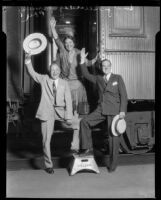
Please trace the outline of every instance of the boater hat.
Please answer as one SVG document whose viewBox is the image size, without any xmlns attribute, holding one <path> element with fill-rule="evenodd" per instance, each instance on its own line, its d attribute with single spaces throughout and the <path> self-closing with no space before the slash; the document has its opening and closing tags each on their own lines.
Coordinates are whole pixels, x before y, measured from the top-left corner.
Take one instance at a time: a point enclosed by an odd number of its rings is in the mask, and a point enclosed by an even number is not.
<svg viewBox="0 0 161 200">
<path fill-rule="evenodd" d="M 29 35 L 24 39 L 23 44 L 24 51 L 27 53 L 30 53 L 31 55 L 35 55 L 40 53 L 45 50 L 45 49 L 47 45 L 47 40 L 45 36 L 43 34 L 39 33 L 33 33 Z"/>
<path fill-rule="evenodd" d="M 124 133 L 126 129 L 126 121 L 123 119 L 119 118 L 119 115 L 116 115 L 113 119 L 111 127 L 112 134 L 115 136 L 118 136 Z"/>
</svg>

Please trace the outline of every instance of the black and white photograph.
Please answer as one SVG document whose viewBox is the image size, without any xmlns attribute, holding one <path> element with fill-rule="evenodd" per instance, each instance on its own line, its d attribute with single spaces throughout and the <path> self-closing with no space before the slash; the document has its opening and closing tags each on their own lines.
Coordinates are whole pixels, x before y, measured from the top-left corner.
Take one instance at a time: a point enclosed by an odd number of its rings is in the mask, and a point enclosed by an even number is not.
<svg viewBox="0 0 161 200">
<path fill-rule="evenodd" d="M 118 4 L 110 1 L 103 5 L 60 5 L 55 3 L 50 5 L 29 3 L 25 4 L 5 4 L 1 7 L 2 11 L 2 31 L 6 52 L 5 64 L 6 72 L 6 178 L 6 189 L 5 194 L 6 198 L 107 198 L 157 198 L 156 167 L 155 155 L 157 150 L 155 137 L 156 127 L 155 118 L 157 77 L 159 77 L 160 57 L 160 0 L 155 0 L 148 4 L 137 5 L 132 3 L 126 4 Z"/>
</svg>

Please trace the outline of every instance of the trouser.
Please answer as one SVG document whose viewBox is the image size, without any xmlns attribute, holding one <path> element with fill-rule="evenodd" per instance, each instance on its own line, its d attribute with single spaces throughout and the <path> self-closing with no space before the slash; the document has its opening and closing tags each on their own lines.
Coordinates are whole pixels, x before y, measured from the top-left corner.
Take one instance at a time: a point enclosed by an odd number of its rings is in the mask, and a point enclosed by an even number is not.
<svg viewBox="0 0 161 200">
<path fill-rule="evenodd" d="M 51 118 L 53 119 L 50 119 L 46 121 L 41 121 L 41 125 L 42 139 L 43 149 L 44 159 L 45 167 L 48 168 L 53 167 L 53 164 L 51 158 L 51 148 L 50 146 L 52 134 L 53 134 L 54 130 L 55 119 Z M 71 144 L 71 149 L 74 149 L 79 150 L 79 129 L 77 128 L 73 128 L 73 138 Z M 72 128 L 72 126 L 68 127 L 71 128 Z"/>
<path fill-rule="evenodd" d="M 79 150 L 80 146 L 79 136 L 80 126 L 80 122 L 81 118 L 79 118 L 78 114 L 75 110 L 73 119 L 72 123 L 72 127 L 74 131 L 73 132 L 73 138 L 71 144 L 71 149 L 74 150 Z"/>
<path fill-rule="evenodd" d="M 107 124 L 107 133 L 109 137 L 109 149 L 110 163 L 110 167 L 114 168 L 117 166 L 117 162 L 119 150 L 120 142 L 120 136 L 113 136 L 111 132 L 111 125 L 114 115 L 102 115 L 101 110 L 100 108 L 97 108 L 94 112 L 90 114 L 86 117 L 81 120 L 80 125 L 80 148 L 83 149 L 93 149 L 93 145 L 91 131 L 91 127 L 92 127 L 100 123 L 105 120 L 106 120 Z"/>
<path fill-rule="evenodd" d="M 71 149 L 74 150 L 79 150 L 79 144 L 80 146 L 79 142 L 80 144 L 79 139 L 79 129 L 75 129 L 73 132 L 73 138 L 71 144 Z"/>
<path fill-rule="evenodd" d="M 41 121 L 41 125 L 42 139 L 43 150 L 44 158 L 44 163 L 46 168 L 50 168 L 54 166 L 53 165 L 51 158 L 51 152 L 50 148 L 51 138 L 53 133 L 54 127 L 55 119 L 50 119 L 46 121 Z"/>
</svg>

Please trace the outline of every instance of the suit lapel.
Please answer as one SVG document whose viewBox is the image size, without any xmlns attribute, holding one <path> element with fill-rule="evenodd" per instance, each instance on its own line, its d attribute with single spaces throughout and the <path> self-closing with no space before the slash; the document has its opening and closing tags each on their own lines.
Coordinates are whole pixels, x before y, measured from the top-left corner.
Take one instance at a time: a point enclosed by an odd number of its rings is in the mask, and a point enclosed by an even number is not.
<svg viewBox="0 0 161 200">
<path fill-rule="evenodd" d="M 112 82 L 114 76 L 111 72 L 111 75 L 107 83 L 107 85 Z"/>
<path fill-rule="evenodd" d="M 101 89 L 102 87 L 103 91 L 106 86 L 106 83 L 104 79 L 104 76 L 100 76 L 99 78 L 99 82 L 101 85 Z"/>
<path fill-rule="evenodd" d="M 59 77 L 57 87 L 57 91 L 59 91 L 61 87 L 62 83 L 60 78 Z"/>
<path fill-rule="evenodd" d="M 112 81 L 113 81 L 114 77 L 114 76 L 111 72 L 111 75 L 107 83 L 106 82 L 105 90 L 110 86 Z"/>
</svg>

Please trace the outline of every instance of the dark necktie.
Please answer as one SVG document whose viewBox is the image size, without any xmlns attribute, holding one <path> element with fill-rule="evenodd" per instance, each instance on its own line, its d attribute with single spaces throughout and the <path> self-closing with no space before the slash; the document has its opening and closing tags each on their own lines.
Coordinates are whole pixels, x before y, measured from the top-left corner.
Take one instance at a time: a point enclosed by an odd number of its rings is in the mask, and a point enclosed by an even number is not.
<svg viewBox="0 0 161 200">
<path fill-rule="evenodd" d="M 54 100 L 55 105 L 56 103 L 56 88 L 55 81 L 53 81 L 53 88 Z"/>
<path fill-rule="evenodd" d="M 106 84 L 107 86 L 108 81 L 106 75 L 104 78 Z"/>
<path fill-rule="evenodd" d="M 53 81 L 53 93 L 56 94 L 56 88 L 55 81 Z"/>
</svg>

